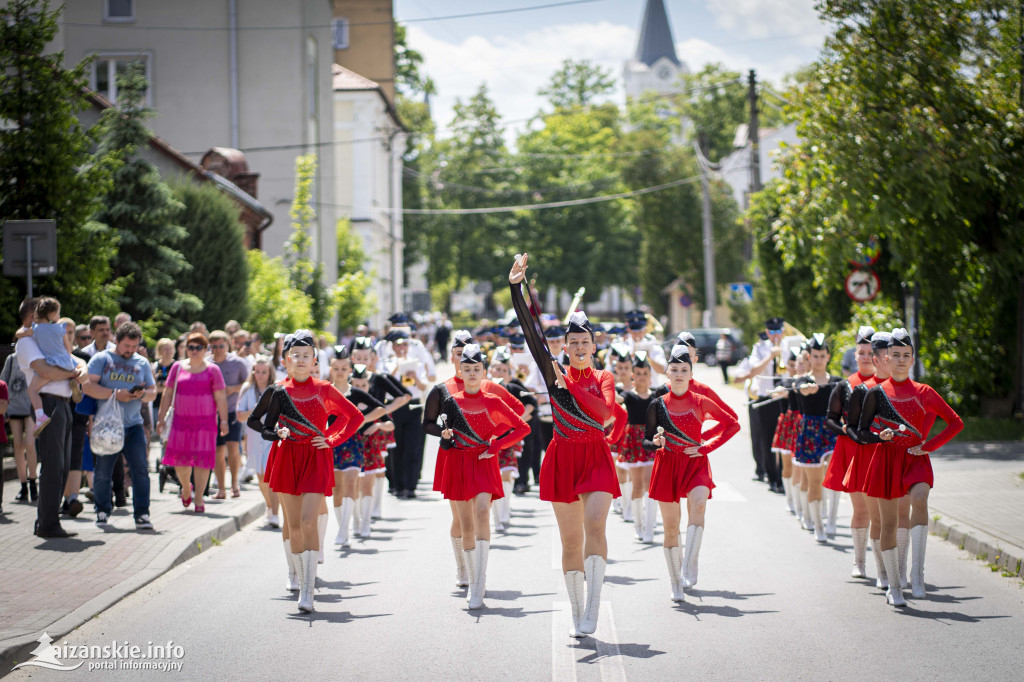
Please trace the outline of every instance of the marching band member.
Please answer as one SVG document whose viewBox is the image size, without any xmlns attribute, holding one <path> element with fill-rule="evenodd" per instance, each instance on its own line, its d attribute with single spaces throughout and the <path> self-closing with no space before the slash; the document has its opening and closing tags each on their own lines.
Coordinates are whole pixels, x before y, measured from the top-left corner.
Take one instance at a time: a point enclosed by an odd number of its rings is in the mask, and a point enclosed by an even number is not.
<svg viewBox="0 0 1024 682">
<path fill-rule="evenodd" d="M 523 412 L 520 416 L 528 424 L 537 405 L 536 398 L 513 376 L 511 364 L 511 355 L 506 347 L 500 347 L 493 353 L 488 370 L 493 383 L 505 387 L 523 406 Z M 499 455 L 499 467 L 502 479 L 503 496 L 499 502 L 492 505 L 496 532 L 505 530 L 510 523 L 510 508 L 514 479 L 519 476 L 519 465 L 517 460 L 521 457 L 525 440 L 501 451 Z"/>
<path fill-rule="evenodd" d="M 755 480 L 768 482 L 771 491 L 784 494 L 780 475 L 777 470 L 775 454 L 770 451 L 778 419 L 783 407 L 782 402 L 770 402 L 772 390 L 780 383 L 779 361 L 785 321 L 779 317 L 771 317 L 765 323 L 766 339 L 755 344 L 748 359 L 742 362 L 736 377 L 740 381 L 750 379 L 752 392 L 757 397 L 748 407 L 751 444 L 756 465 Z"/>
</svg>

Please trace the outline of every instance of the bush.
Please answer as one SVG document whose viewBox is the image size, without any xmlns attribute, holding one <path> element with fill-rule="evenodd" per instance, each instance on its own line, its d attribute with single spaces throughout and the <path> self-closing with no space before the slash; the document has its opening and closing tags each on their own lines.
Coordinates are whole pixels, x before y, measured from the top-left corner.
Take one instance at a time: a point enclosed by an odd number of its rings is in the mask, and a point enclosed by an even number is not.
<svg viewBox="0 0 1024 682">
<path fill-rule="evenodd" d="M 247 330 L 260 333 L 265 339 L 272 339 L 274 332 L 290 332 L 300 328 L 311 328 L 313 321 L 310 297 L 290 287 L 288 271 L 279 258 L 270 258 L 260 250 L 252 250 L 247 253 L 249 276 L 247 295 L 249 310 L 244 325 Z"/>
</svg>

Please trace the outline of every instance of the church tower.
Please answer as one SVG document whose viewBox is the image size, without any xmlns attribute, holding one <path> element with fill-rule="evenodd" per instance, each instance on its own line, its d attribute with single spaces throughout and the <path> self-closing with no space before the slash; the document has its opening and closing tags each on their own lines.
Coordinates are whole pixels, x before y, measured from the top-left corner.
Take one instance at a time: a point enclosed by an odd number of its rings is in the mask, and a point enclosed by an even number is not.
<svg viewBox="0 0 1024 682">
<path fill-rule="evenodd" d="M 663 0 L 648 0 L 645 10 L 635 56 L 625 64 L 623 72 L 624 87 L 627 98 L 639 97 L 648 92 L 661 93 L 676 91 L 681 88 L 679 81 L 680 76 L 688 73 L 688 67 L 677 58 L 671 30 Z"/>
</svg>

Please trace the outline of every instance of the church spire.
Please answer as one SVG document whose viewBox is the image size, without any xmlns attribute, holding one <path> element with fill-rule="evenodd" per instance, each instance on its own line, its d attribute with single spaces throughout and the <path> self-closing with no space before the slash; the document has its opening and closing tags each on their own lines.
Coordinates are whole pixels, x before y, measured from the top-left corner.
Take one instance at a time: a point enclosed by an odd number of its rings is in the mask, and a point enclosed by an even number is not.
<svg viewBox="0 0 1024 682">
<path fill-rule="evenodd" d="M 635 57 L 636 61 L 652 66 L 661 58 L 665 57 L 678 66 L 680 63 L 676 54 L 672 34 L 663 0 L 648 0 L 645 11 Z"/>
</svg>

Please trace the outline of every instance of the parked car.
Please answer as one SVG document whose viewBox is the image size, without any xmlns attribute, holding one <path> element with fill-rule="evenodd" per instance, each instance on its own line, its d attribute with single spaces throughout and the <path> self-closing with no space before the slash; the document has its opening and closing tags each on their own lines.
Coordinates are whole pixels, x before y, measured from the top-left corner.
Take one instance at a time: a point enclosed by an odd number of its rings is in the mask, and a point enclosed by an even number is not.
<svg viewBox="0 0 1024 682">
<path fill-rule="evenodd" d="M 709 366 L 716 366 L 718 363 L 716 355 L 716 344 L 721 334 L 726 333 L 732 343 L 732 355 L 729 365 L 736 364 L 749 354 L 749 348 L 742 342 L 740 330 L 725 328 L 698 328 L 679 331 L 687 331 L 693 334 L 697 343 L 698 360 Z M 676 341 L 678 331 L 666 337 L 664 344 L 667 356 Z"/>
</svg>

